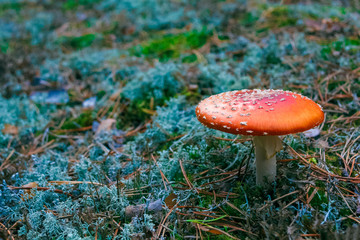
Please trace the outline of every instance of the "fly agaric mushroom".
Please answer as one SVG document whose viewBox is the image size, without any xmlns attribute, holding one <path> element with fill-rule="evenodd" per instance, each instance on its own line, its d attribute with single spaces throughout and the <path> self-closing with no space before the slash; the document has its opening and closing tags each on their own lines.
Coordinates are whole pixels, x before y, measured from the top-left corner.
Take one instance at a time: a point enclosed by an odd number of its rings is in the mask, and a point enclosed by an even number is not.
<svg viewBox="0 0 360 240">
<path fill-rule="evenodd" d="M 233 134 L 249 135 L 254 136 L 253 141 L 255 146 L 256 166 L 256 182 L 260 185 L 264 185 L 264 176 L 270 181 L 275 180 L 276 174 L 276 153 L 282 149 L 282 144 L 279 135 L 283 135 L 301 132 L 312 128 L 323 122 L 324 116 L 321 106 L 317 104 L 307 97 L 289 91 L 277 90 L 256 90 L 243 90 L 226 92 L 211 96 L 200 102 L 196 109 L 196 115 L 199 121 L 207 127 Z"/>
</svg>

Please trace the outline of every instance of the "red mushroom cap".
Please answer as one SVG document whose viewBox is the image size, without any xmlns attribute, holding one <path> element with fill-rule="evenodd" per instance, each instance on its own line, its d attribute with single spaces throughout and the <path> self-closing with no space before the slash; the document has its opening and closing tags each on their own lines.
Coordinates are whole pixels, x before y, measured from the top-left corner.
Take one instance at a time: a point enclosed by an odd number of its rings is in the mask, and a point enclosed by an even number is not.
<svg viewBox="0 0 360 240">
<path fill-rule="evenodd" d="M 234 134 L 261 136 L 268 135 L 283 135 L 300 132 L 313 128 L 323 122 L 324 116 L 321 106 L 305 96 L 288 91 L 278 90 L 243 90 L 226 92 L 209 97 L 200 102 L 196 109 L 196 114 L 199 121 L 207 127 Z"/>
</svg>

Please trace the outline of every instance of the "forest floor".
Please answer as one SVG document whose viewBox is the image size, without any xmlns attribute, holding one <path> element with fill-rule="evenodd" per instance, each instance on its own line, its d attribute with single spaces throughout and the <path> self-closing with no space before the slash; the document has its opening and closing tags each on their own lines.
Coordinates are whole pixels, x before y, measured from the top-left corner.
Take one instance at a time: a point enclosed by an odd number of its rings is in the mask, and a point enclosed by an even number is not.
<svg viewBox="0 0 360 240">
<path fill-rule="evenodd" d="M 241 0 L 185 0 L 181 1 L 141 0 L 66 0 L 62 1 L 48 0 L 0 0 L 0 239 L 321 239 L 355 239 L 360 233 L 360 40 L 360 11 L 350 7 L 336 5 L 300 4 L 283 5 Z M 195 107 L 204 97 L 230 90 L 271 88 L 294 91 L 310 98 L 322 106 L 325 113 L 325 120 L 317 130 L 282 137 L 284 147 L 277 155 L 278 162 L 276 182 L 256 186 L 252 140 L 247 136 L 237 136 L 205 128 L 196 120 Z"/>
</svg>

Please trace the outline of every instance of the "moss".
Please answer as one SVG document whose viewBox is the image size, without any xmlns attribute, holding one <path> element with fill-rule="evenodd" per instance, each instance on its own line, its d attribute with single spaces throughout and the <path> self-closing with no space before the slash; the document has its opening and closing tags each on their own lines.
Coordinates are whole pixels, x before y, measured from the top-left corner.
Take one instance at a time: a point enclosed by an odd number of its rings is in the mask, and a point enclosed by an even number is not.
<svg viewBox="0 0 360 240">
<path fill-rule="evenodd" d="M 333 41 L 323 41 L 319 43 L 324 46 L 321 50 L 321 57 L 326 60 L 334 56 L 332 56 L 335 51 L 340 53 L 341 54 L 348 53 L 346 54 L 352 55 L 357 54 L 360 50 L 360 40 L 356 37 L 348 37 L 350 38 L 346 38 Z"/>
<path fill-rule="evenodd" d="M 138 102 L 130 103 L 130 105 L 126 108 L 124 110 L 117 120 L 117 126 L 119 129 L 123 129 L 132 128 L 136 127 L 150 119 L 151 115 L 142 110 L 143 109 L 149 109 L 149 103 L 146 101 L 140 101 Z"/>
<path fill-rule="evenodd" d="M 240 194 L 238 198 L 234 199 L 234 205 L 241 209 L 242 208 L 244 207 L 244 204 L 248 204 L 249 200 L 253 204 L 257 202 L 261 202 L 261 203 L 265 200 L 267 200 L 267 191 L 263 188 L 261 186 L 250 184 L 238 182 L 237 181 L 235 189 L 234 187 L 234 193 Z"/>
<path fill-rule="evenodd" d="M 13 10 L 17 13 L 19 13 L 21 10 L 23 6 L 23 4 L 19 2 L 13 2 L 15 3 L 8 2 L 10 3 L 0 3 L 0 16 L 5 12 L 9 10 Z"/>
<path fill-rule="evenodd" d="M 62 6 L 64 10 L 68 11 L 69 10 L 75 10 L 81 6 L 87 8 L 91 8 L 94 4 L 99 2 L 101 0 L 68 0 L 64 2 Z"/>
<path fill-rule="evenodd" d="M 312 233 L 314 233 L 316 232 L 313 232 L 313 228 L 314 220 L 313 216 L 312 216 L 309 214 L 303 214 L 302 216 L 301 214 L 300 220 L 302 224 L 303 224 L 305 229 L 306 229 Z"/>
<path fill-rule="evenodd" d="M 245 12 L 240 18 L 240 25 L 246 27 L 251 27 L 255 25 L 255 23 L 260 19 L 259 14 L 256 14 L 256 12 Z"/>
<path fill-rule="evenodd" d="M 106 92 L 103 90 L 99 91 L 96 93 L 97 100 L 98 99 L 100 99 L 106 95 Z"/>
<path fill-rule="evenodd" d="M 229 40 L 230 40 L 230 37 L 226 35 L 218 35 L 218 39 L 222 41 Z"/>
<path fill-rule="evenodd" d="M 327 204 L 329 203 L 328 198 L 326 194 L 325 190 L 322 189 L 324 188 L 319 188 L 321 189 L 318 189 L 316 194 L 314 196 L 310 203 L 311 206 L 320 210 L 323 210 L 323 204 Z M 316 190 L 313 188 L 311 188 L 308 193 L 308 196 L 312 196 L 310 195 Z"/>
<path fill-rule="evenodd" d="M 6 41 L 0 39 L 0 53 L 6 53 L 8 51 L 9 47 L 9 43 Z"/>
<path fill-rule="evenodd" d="M 84 127 L 91 126 L 94 120 L 95 120 L 96 114 L 94 111 L 90 110 L 85 110 L 76 118 L 72 118 L 65 121 L 61 128 L 62 129 L 74 129 Z"/>
<path fill-rule="evenodd" d="M 334 155 L 328 155 L 330 154 L 326 155 L 326 162 L 333 165 L 334 163 L 338 161 L 338 157 Z"/>
<path fill-rule="evenodd" d="M 183 63 L 192 63 L 197 61 L 198 59 L 196 55 L 197 54 L 190 54 L 190 55 L 183 57 L 182 60 Z"/>
<path fill-rule="evenodd" d="M 277 6 L 272 6 L 267 9 L 263 12 L 264 19 L 264 23 L 260 25 L 259 31 L 269 28 L 272 29 L 284 27 L 289 26 L 295 26 L 298 20 L 294 11 L 289 8 L 288 6 L 284 5 L 281 5 Z"/>
<path fill-rule="evenodd" d="M 199 205 L 197 206 L 207 208 L 213 204 L 214 200 L 212 196 L 204 195 L 203 194 L 199 200 Z"/>
<path fill-rule="evenodd" d="M 199 48 L 205 44 L 210 36 L 212 36 L 212 32 L 205 29 L 200 31 L 195 30 L 188 32 L 177 34 L 169 34 L 165 35 L 158 39 L 153 39 L 146 43 L 142 44 L 130 49 L 131 54 L 139 57 L 141 56 L 145 56 L 149 58 L 158 58 L 161 62 L 165 62 L 173 58 L 178 58 L 185 52 L 190 50 Z M 189 61 L 194 60 L 194 56 L 186 59 L 185 61 Z"/>
<path fill-rule="evenodd" d="M 70 47 L 74 49 L 82 49 L 91 46 L 93 43 L 98 37 L 98 35 L 96 34 L 84 34 L 86 35 L 78 36 L 63 36 L 59 38 L 58 38 L 57 42 L 61 45 L 65 47 Z"/>
</svg>

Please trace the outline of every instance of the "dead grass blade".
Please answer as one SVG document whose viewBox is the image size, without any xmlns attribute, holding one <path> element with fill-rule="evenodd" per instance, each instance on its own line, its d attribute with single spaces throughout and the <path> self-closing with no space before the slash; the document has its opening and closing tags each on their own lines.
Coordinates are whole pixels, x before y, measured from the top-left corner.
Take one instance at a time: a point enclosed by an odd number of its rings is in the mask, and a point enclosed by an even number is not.
<svg viewBox="0 0 360 240">
<path fill-rule="evenodd" d="M 184 168 L 181 160 L 179 158 L 179 162 L 181 169 L 181 170 L 186 181 L 190 189 L 194 189 L 198 194 L 200 192 L 196 189 L 194 187 L 188 178 Z"/>
</svg>

